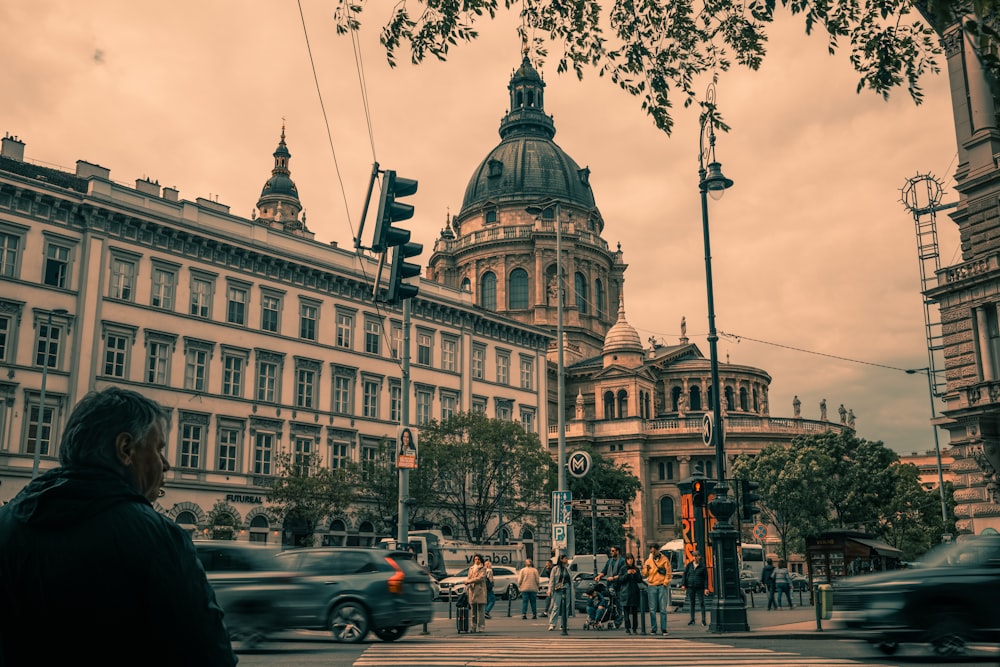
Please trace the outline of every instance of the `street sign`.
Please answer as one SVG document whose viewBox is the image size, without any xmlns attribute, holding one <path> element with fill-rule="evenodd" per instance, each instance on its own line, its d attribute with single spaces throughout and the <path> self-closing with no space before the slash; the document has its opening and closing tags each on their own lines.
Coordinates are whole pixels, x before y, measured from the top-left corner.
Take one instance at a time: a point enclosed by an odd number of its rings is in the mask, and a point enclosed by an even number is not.
<svg viewBox="0 0 1000 667">
<path fill-rule="evenodd" d="M 589 472 L 592 466 L 592 460 L 590 454 L 585 451 L 576 451 L 569 455 L 567 463 L 567 469 L 572 476 L 579 478 L 585 477 Z"/>
<path fill-rule="evenodd" d="M 567 505 L 570 509 L 578 511 L 587 510 L 591 508 L 591 501 L 585 499 L 571 500 Z"/>
<path fill-rule="evenodd" d="M 566 524 L 571 522 L 571 512 L 566 508 L 566 504 L 572 500 L 572 492 L 568 491 L 552 491 L 552 524 Z"/>
<path fill-rule="evenodd" d="M 703 443 L 707 446 L 712 446 L 713 442 L 714 415 L 713 411 L 706 411 L 703 417 L 702 424 L 702 435 Z"/>
<path fill-rule="evenodd" d="M 764 539 L 767 535 L 767 529 L 765 525 L 759 523 L 754 526 L 753 533 L 755 538 L 759 540 Z"/>
<path fill-rule="evenodd" d="M 596 510 L 596 517 L 625 517 L 625 511 L 608 510 Z"/>
<path fill-rule="evenodd" d="M 552 539 L 554 548 L 559 549 L 567 549 L 567 528 L 566 524 L 559 523 L 557 524 L 553 524 L 552 529 Z"/>
<path fill-rule="evenodd" d="M 623 499 L 596 499 L 596 506 L 598 510 L 604 508 L 611 509 L 624 508 L 625 504 Z"/>
</svg>

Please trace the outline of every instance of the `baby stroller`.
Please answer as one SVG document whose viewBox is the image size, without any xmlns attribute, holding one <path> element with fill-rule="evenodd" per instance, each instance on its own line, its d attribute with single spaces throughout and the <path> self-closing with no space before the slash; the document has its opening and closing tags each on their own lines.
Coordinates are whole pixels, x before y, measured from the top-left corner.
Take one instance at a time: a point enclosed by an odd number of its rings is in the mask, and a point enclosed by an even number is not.
<svg viewBox="0 0 1000 667">
<path fill-rule="evenodd" d="M 588 618 L 583 625 L 583 629 L 588 630 L 616 629 L 622 624 L 623 619 L 617 592 L 600 582 L 595 582 L 587 593 L 592 599 L 588 606 Z"/>
</svg>

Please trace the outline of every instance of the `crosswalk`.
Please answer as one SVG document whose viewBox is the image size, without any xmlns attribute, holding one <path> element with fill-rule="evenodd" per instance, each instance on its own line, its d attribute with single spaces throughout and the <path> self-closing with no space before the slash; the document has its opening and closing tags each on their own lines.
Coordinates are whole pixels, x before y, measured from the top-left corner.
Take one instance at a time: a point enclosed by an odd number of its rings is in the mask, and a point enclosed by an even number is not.
<svg viewBox="0 0 1000 667">
<path fill-rule="evenodd" d="M 469 635 L 432 641 L 394 644 L 374 643 L 353 663 L 354 667 L 416 666 L 421 667 L 510 667 L 528 665 L 532 667 L 577 667 L 617 665 L 671 667 L 755 667 L 862 667 L 869 664 L 846 659 L 806 656 L 769 649 L 739 648 L 710 643 L 678 639 L 636 638 L 624 643 L 617 637 L 604 641 L 566 637 L 516 638 Z"/>
</svg>

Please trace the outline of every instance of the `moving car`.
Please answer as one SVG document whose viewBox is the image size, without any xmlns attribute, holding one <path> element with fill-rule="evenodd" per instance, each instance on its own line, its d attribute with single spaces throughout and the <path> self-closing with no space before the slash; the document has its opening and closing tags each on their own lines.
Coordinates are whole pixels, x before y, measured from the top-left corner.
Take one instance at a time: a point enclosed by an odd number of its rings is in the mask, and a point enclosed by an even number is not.
<svg viewBox="0 0 1000 667">
<path fill-rule="evenodd" d="M 284 551 L 276 557 L 277 561 L 307 586 L 313 603 L 306 612 L 293 621 L 294 627 L 302 629 L 328 629 L 338 642 L 359 643 L 371 632 L 384 641 L 393 641 L 403 636 L 409 627 L 431 622 L 433 615 L 433 603 L 431 577 L 413 558 L 413 553 L 363 548 L 315 547 Z"/>
<path fill-rule="evenodd" d="M 886 654 L 893 654 L 902 642 L 929 642 L 937 655 L 948 657 L 963 653 L 968 642 L 975 641 L 1000 642 L 1000 554 L 1000 535 L 979 535 L 936 547 L 910 568 L 840 579 L 833 585 L 834 619 L 842 622 L 859 637 L 864 637 Z"/>
<path fill-rule="evenodd" d="M 519 591 L 517 587 L 517 572 L 513 568 L 505 566 L 493 566 L 494 578 L 494 592 L 498 599 L 518 599 Z M 440 599 L 456 598 L 464 592 L 466 587 L 465 581 L 468 576 L 469 568 L 465 568 L 454 575 L 443 579 L 438 583 L 440 590 L 439 595 Z"/>
</svg>

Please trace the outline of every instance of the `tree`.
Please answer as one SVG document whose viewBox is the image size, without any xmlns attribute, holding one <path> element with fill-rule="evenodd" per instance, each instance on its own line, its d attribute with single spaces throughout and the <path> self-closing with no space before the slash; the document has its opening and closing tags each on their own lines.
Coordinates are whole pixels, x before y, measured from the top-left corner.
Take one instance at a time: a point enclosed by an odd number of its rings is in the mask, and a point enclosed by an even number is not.
<svg viewBox="0 0 1000 667">
<path fill-rule="evenodd" d="M 292 456 L 286 453 L 276 456 L 276 467 L 278 474 L 275 484 L 267 493 L 266 498 L 276 513 L 284 519 L 286 529 L 293 532 L 295 546 L 311 546 L 319 520 L 339 510 L 346 510 L 355 501 L 356 476 L 351 468 L 326 468 L 320 465 L 318 456 L 310 454 Z"/>
<path fill-rule="evenodd" d="M 594 0 L 504 0 L 503 8 L 517 7 L 521 20 L 519 33 L 543 59 L 548 41 L 559 51 L 557 72 L 573 70 L 579 79 L 588 65 L 632 95 L 642 97 L 642 107 L 665 134 L 671 134 L 674 98 L 679 95 L 685 107 L 699 103 L 720 129 L 726 126 L 714 112 L 714 100 L 700 99 L 699 77 L 729 70 L 734 63 L 757 71 L 766 55 L 767 31 L 779 7 L 803 18 L 806 33 L 821 32 L 832 55 L 845 43 L 850 47 L 850 60 L 859 76 L 858 91 L 867 88 L 887 98 L 892 89 L 905 85 L 915 103 L 923 98 L 919 82 L 926 73 L 940 73 L 938 32 L 956 22 L 955 17 L 976 16 L 966 24 L 981 37 L 980 52 L 989 55 L 998 41 L 993 0 L 918 0 L 882 0 L 876 3 L 859 0 L 706 0 L 614 1 L 605 7 Z M 501 6 L 498 0 L 468 0 L 458 3 L 419 0 L 394 4 L 380 35 L 390 65 L 395 65 L 397 53 L 408 42 L 411 61 L 418 64 L 429 55 L 444 61 L 458 41 L 470 42 L 478 36 L 477 21 L 495 18 Z M 339 35 L 360 29 L 363 4 L 352 0 L 338 0 L 334 15 Z M 997 58 L 990 56 L 983 61 L 996 74 Z M 916 7 L 928 22 L 915 15 Z"/>
<path fill-rule="evenodd" d="M 632 503 L 641 487 L 641 483 L 626 464 L 617 464 L 601 455 L 588 446 L 578 448 L 588 451 L 592 460 L 592 469 L 585 478 L 569 477 L 567 485 L 574 499 L 600 498 L 625 500 L 626 507 Z M 624 549 L 625 527 L 622 519 L 601 517 L 596 519 L 597 537 L 596 541 L 597 553 L 606 553 L 611 546 L 618 546 Z M 586 553 L 592 550 L 594 544 L 591 515 L 590 511 L 574 512 L 573 528 L 576 544 L 576 553 Z M 557 488 L 558 470 L 554 465 L 551 470 L 549 483 L 552 489 Z"/>
<path fill-rule="evenodd" d="M 374 460 L 363 462 L 355 474 L 362 480 L 357 498 L 363 502 L 361 517 L 383 524 L 386 530 L 395 530 L 398 519 L 399 471 L 396 465 L 395 456 L 395 439 L 383 438 L 377 448 Z M 411 483 L 409 497 L 410 521 L 433 500 L 425 486 Z"/>
<path fill-rule="evenodd" d="M 940 542 L 944 532 L 954 534 L 954 518 L 948 520 L 947 524 L 942 520 L 939 490 L 926 491 L 920 481 L 918 468 L 910 463 L 892 466 L 894 480 L 893 501 L 889 512 L 880 517 L 877 534 L 886 542 L 902 551 L 904 560 L 913 560 Z M 945 485 L 946 504 L 954 505 L 950 485 Z"/>
<path fill-rule="evenodd" d="M 502 528 L 498 519 L 502 515 L 504 523 L 537 518 L 547 498 L 546 479 L 551 460 L 536 434 L 526 432 L 519 423 L 489 418 L 479 413 L 469 412 L 456 414 L 444 421 L 431 421 L 420 429 L 420 467 L 412 473 L 410 480 L 411 491 L 426 500 L 427 506 L 435 508 L 452 518 L 457 527 L 475 543 L 484 543 L 497 539 Z"/>
</svg>

